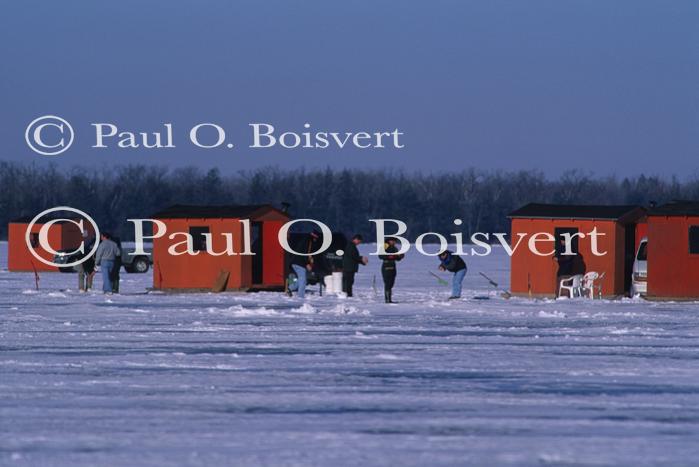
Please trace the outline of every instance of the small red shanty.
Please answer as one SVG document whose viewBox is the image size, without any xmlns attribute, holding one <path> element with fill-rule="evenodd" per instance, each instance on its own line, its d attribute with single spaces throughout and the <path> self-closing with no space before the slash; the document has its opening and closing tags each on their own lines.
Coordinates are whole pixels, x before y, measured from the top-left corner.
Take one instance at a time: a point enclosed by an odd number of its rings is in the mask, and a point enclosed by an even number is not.
<svg viewBox="0 0 699 467">
<path fill-rule="evenodd" d="M 286 277 L 285 252 L 278 241 L 278 234 L 282 226 L 290 220 L 288 214 L 270 205 L 238 205 L 214 206 L 174 205 L 155 214 L 151 217 L 162 221 L 167 229 L 167 235 L 153 240 L 153 283 L 155 289 L 170 291 L 219 291 L 284 290 Z M 169 252 L 170 247 L 182 241 L 182 237 L 170 238 L 173 232 L 184 232 L 190 235 L 196 255 L 174 255 Z M 247 219 L 250 223 L 251 248 L 254 255 L 239 255 L 243 250 L 243 224 L 239 221 Z M 226 251 L 226 234 L 232 234 L 235 255 L 222 255 L 210 254 Z M 210 234 L 212 243 L 211 253 L 206 250 L 206 234 Z"/>
<path fill-rule="evenodd" d="M 54 261 L 54 255 L 50 252 L 43 249 L 39 243 L 39 232 L 49 218 L 43 218 L 43 223 L 35 223 L 31 229 L 29 247 L 26 241 L 26 233 L 32 219 L 28 216 L 10 221 L 8 227 L 8 270 L 14 272 L 40 271 L 45 272 L 57 272 L 58 268 L 39 261 L 30 250 L 30 246 L 40 257 L 50 261 Z M 83 240 L 82 232 L 75 223 L 66 220 L 52 224 L 48 229 L 48 241 L 52 249 L 56 251 L 77 249 Z M 84 226 L 94 236 L 94 230 L 90 223 L 85 221 Z M 79 222 L 79 219 L 72 219 Z"/>
<path fill-rule="evenodd" d="M 661 300 L 699 300 L 699 201 L 676 201 L 648 210 L 647 282 L 647 298 Z"/>
</svg>

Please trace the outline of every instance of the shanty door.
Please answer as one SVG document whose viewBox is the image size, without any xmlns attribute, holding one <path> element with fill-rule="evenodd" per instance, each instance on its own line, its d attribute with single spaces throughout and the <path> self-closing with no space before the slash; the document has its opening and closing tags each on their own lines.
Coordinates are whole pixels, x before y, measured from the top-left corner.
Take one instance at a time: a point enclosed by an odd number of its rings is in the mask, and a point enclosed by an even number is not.
<svg viewBox="0 0 699 467">
<path fill-rule="evenodd" d="M 624 244 L 624 268 L 623 272 L 624 276 L 624 292 L 626 296 L 630 293 L 633 273 L 633 267 L 636 251 L 635 247 L 636 231 L 636 224 L 627 224 L 624 228 L 625 237 Z"/>
<path fill-rule="evenodd" d="M 580 251 L 579 244 L 579 236 L 578 238 L 579 229 L 575 227 L 558 227 L 554 229 L 554 235 L 556 239 L 556 254 L 561 254 L 565 252 L 565 246 L 561 244 L 561 240 L 567 241 L 567 238 L 570 238 L 571 247 L 571 251 L 574 255 L 568 265 L 562 268 L 558 267 L 558 274 L 569 275 L 587 273 L 585 259 Z"/>
<path fill-rule="evenodd" d="M 557 227 L 554 231 L 554 235 L 556 239 L 556 253 L 562 253 L 564 250 L 560 243 L 560 239 L 567 239 L 564 235 L 571 236 L 571 249 L 574 254 L 579 254 L 579 244 L 578 240 L 579 238 L 576 234 L 578 235 L 579 229 L 574 227 Z"/>
</svg>

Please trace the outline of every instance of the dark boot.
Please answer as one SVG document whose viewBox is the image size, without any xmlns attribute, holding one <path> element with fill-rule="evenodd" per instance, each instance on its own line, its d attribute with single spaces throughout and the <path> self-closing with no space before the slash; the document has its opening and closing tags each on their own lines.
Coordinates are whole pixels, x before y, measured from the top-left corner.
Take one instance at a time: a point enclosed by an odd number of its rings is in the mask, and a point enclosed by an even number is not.
<svg viewBox="0 0 699 467">
<path fill-rule="evenodd" d="M 385 303 L 390 303 L 391 301 L 390 294 L 392 293 L 389 291 L 385 291 L 384 295 L 385 297 Z"/>
</svg>

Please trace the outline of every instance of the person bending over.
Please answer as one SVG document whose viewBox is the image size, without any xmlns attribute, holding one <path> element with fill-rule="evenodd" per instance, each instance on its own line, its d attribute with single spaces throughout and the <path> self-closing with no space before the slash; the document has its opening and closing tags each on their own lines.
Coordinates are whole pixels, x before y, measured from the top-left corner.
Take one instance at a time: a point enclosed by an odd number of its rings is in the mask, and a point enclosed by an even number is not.
<svg viewBox="0 0 699 467">
<path fill-rule="evenodd" d="M 440 261 L 439 269 L 442 271 L 448 271 L 453 273 L 452 284 L 452 292 L 449 298 L 450 300 L 459 299 L 461 296 L 463 281 L 468 268 L 462 258 L 452 253 L 451 251 L 447 250 L 439 255 Z"/>
</svg>

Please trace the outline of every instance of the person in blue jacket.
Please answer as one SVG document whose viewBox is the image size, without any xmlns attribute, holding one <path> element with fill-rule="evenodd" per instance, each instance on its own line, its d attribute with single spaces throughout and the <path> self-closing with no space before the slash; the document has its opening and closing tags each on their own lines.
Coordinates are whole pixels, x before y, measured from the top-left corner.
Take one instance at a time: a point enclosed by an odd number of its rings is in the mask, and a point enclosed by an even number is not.
<svg viewBox="0 0 699 467">
<path fill-rule="evenodd" d="M 451 251 L 447 250 L 439 255 L 440 261 L 439 269 L 442 271 L 448 271 L 453 273 L 452 284 L 452 293 L 449 299 L 451 300 L 460 298 L 462 290 L 462 283 L 468 268 L 462 258 L 454 254 Z"/>
</svg>

